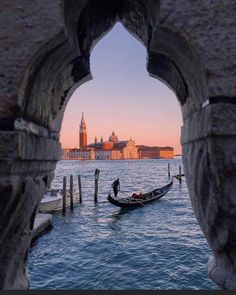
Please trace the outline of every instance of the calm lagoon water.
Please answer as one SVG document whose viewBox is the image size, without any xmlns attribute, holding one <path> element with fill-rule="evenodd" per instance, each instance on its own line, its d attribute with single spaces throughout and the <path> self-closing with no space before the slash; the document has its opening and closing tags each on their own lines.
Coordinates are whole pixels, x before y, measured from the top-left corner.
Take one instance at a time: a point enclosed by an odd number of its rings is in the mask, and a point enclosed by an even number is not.
<svg viewBox="0 0 236 295">
<path fill-rule="evenodd" d="M 180 185 L 176 179 L 172 188 L 162 199 L 138 208 L 130 210 L 120 209 L 109 203 L 106 199 L 113 180 L 120 178 L 122 190 L 134 192 L 147 191 L 166 184 L 169 180 L 167 174 L 167 166 L 170 161 L 172 175 L 177 174 L 181 159 L 165 160 L 152 159 L 152 160 L 112 161 L 62 161 L 58 162 L 52 187 L 61 189 L 63 176 L 74 175 L 77 180 L 77 174 L 81 174 L 83 194 L 83 204 L 76 204 L 73 214 L 68 209 L 64 217 L 59 213 L 53 213 L 53 227 L 49 232 L 38 239 L 30 250 L 28 261 L 28 270 L 31 281 L 31 289 L 62 289 L 91 290 L 165 290 L 169 289 L 184 290 L 213 290 L 219 288 L 208 278 L 206 264 L 212 253 L 196 221 L 188 194 L 185 181 Z M 97 167 L 100 171 L 98 204 L 94 204 L 94 172 Z"/>
</svg>

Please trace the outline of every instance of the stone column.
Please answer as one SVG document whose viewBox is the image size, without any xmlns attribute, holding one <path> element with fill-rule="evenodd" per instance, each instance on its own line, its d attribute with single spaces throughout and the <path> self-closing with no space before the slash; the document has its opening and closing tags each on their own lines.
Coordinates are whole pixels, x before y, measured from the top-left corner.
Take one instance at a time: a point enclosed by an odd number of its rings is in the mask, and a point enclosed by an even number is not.
<svg viewBox="0 0 236 295">
<path fill-rule="evenodd" d="M 208 272 L 211 279 L 224 289 L 236 289 L 236 191 L 236 157 L 235 153 L 236 139 L 236 105 L 219 98 L 217 99 L 209 99 L 200 110 L 196 112 L 185 120 L 182 129 L 181 140 L 183 147 L 183 160 L 188 188 L 194 211 L 198 222 L 213 252 L 214 256 L 209 260 L 208 267 Z"/>
<path fill-rule="evenodd" d="M 35 215 L 37 211 L 40 200 L 44 192 L 46 187 L 52 179 L 56 163 L 60 156 L 60 143 L 56 140 L 46 138 L 20 131 L 0 131 L 0 212 L 0 242 L 1 246 L 0 257 L 0 289 L 24 289 L 29 288 L 29 281 L 25 266 L 32 233 Z"/>
</svg>

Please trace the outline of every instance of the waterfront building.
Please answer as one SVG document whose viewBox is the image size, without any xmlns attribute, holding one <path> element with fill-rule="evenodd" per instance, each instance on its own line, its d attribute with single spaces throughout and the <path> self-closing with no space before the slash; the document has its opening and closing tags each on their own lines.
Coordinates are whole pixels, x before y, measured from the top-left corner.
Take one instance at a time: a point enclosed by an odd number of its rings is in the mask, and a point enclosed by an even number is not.
<svg viewBox="0 0 236 295">
<path fill-rule="evenodd" d="M 95 158 L 94 151 L 93 149 L 81 150 L 83 149 L 74 148 L 72 149 L 67 149 L 63 150 L 62 155 L 62 159 L 65 160 L 94 160 Z"/>
<path fill-rule="evenodd" d="M 61 155 L 61 159 L 66 160 L 67 160 L 71 159 L 71 151 L 74 149 L 65 148 L 63 149 L 62 150 Z"/>
<path fill-rule="evenodd" d="M 139 146 L 135 146 L 138 148 L 139 158 L 144 159 L 150 159 L 154 158 L 163 159 L 172 159 L 174 156 L 174 151 L 173 147 L 165 146 L 167 147 L 161 147 L 153 146 L 153 147 L 142 145 L 137 145 Z"/>
<path fill-rule="evenodd" d="M 83 112 L 82 114 L 81 121 L 79 131 L 79 148 L 69 149 L 64 149 L 62 155 L 62 159 L 69 159 L 74 160 L 78 159 L 89 160 L 110 160 L 133 159 L 141 159 L 162 158 L 169 159 L 174 157 L 174 149 L 168 146 L 166 147 L 151 147 L 143 145 L 136 145 L 135 141 L 131 137 L 129 140 L 119 141 L 117 136 L 114 131 L 112 133 L 108 140 L 104 141 L 102 136 L 99 143 L 96 136 L 92 144 L 87 144 L 87 129 L 85 120 Z"/>
</svg>

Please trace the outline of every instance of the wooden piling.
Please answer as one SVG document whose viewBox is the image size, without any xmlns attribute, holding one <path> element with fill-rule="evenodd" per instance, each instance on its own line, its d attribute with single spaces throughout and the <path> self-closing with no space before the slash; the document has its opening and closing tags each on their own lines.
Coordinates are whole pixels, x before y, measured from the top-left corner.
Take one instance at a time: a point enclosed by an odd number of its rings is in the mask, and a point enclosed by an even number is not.
<svg viewBox="0 0 236 295">
<path fill-rule="evenodd" d="M 78 175 L 78 180 L 79 194 L 79 202 L 82 203 L 82 190 L 81 181 L 81 177 L 82 176 Z"/>
<path fill-rule="evenodd" d="M 70 175 L 70 208 L 72 212 L 73 210 L 73 175 Z"/>
<path fill-rule="evenodd" d="M 170 177 L 170 163 L 168 163 L 168 177 Z"/>
<path fill-rule="evenodd" d="M 179 167 L 179 183 L 182 183 L 182 178 L 181 165 Z"/>
<path fill-rule="evenodd" d="M 62 215 L 65 215 L 66 211 L 66 176 L 64 176 L 63 179 L 63 202 Z"/>
<path fill-rule="evenodd" d="M 94 199 L 94 203 L 97 203 L 98 189 L 98 184 L 99 174 L 100 170 L 96 169 L 95 172 L 95 190 Z"/>
</svg>

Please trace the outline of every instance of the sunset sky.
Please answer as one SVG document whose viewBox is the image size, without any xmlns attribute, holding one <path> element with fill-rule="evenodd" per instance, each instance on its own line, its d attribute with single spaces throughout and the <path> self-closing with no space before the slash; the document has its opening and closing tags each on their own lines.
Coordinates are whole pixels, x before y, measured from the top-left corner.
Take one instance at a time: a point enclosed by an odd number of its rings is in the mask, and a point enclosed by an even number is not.
<svg viewBox="0 0 236 295">
<path fill-rule="evenodd" d="M 182 117 L 180 107 L 175 94 L 164 84 L 158 80 L 149 76 L 146 70 L 146 50 L 144 46 L 125 30 L 121 24 L 117 24 L 94 48 L 91 55 L 91 68 L 93 80 L 87 82 L 75 91 L 67 106 L 64 116 L 60 139 L 63 148 L 72 148 L 79 147 L 79 127 L 82 111 L 87 125 L 88 143 L 94 142 L 94 138 L 96 135 L 99 141 L 102 135 L 104 140 L 108 140 L 113 130 L 120 140 L 127 140 L 131 137 L 139 144 L 154 146 L 173 146 L 175 154 L 181 153 L 180 138 L 180 129 L 182 125 Z"/>
</svg>

